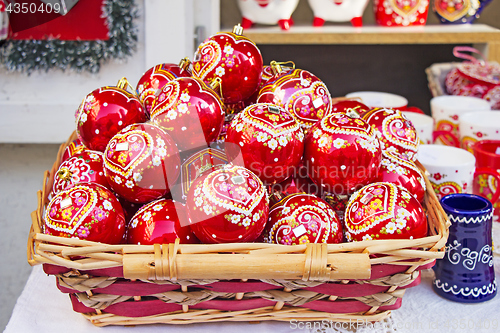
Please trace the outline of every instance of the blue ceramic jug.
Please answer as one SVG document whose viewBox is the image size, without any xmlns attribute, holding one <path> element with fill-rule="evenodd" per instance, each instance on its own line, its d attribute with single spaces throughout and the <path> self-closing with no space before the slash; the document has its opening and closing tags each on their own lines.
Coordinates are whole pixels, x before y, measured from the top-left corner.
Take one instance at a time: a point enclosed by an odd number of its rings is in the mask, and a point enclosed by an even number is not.
<svg viewBox="0 0 500 333">
<path fill-rule="evenodd" d="M 454 301 L 468 303 L 482 302 L 492 299 L 496 294 L 497 285 L 495 279 L 495 274 L 493 264 L 492 241 L 492 204 L 488 200 L 476 195 L 460 193 L 447 195 L 441 199 L 441 205 L 451 221 L 445 255 L 442 260 L 437 260 L 434 270 L 436 275 L 433 285 L 435 292 L 448 299 Z"/>
</svg>

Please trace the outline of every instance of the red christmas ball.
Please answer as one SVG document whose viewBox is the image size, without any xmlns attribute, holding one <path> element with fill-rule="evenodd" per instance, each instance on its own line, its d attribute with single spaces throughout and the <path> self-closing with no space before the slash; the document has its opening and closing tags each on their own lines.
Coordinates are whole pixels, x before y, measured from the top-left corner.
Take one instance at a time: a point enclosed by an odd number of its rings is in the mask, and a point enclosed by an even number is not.
<svg viewBox="0 0 500 333">
<path fill-rule="evenodd" d="M 117 244 L 122 242 L 125 231 L 125 220 L 123 212 L 118 200 L 112 192 L 99 184 L 93 183 L 80 183 L 73 186 L 58 193 L 49 203 L 46 210 L 44 218 L 44 233 L 51 235 L 63 237 L 74 238 L 110 244 Z"/>
<path fill-rule="evenodd" d="M 261 79 L 263 62 L 261 54 L 255 43 L 242 35 L 243 28 L 236 26 L 233 32 L 218 33 L 208 39 L 199 46 L 195 54 L 193 64 L 193 76 L 209 83 L 215 80 L 220 80 L 224 103 L 234 103 L 246 100 L 257 90 Z"/>
<path fill-rule="evenodd" d="M 343 237 L 342 226 L 337 215 L 325 201 L 313 195 L 302 193 L 298 193 L 289 195 L 273 206 L 270 210 L 268 223 L 266 227 L 267 242 L 285 245 L 297 245 L 309 243 L 337 243 L 341 242 Z"/>
<path fill-rule="evenodd" d="M 174 243 L 178 237 L 181 244 L 197 243 L 198 241 L 190 229 L 185 206 L 172 200 L 160 199 L 147 204 L 140 208 L 136 214 L 132 218 L 128 226 L 128 244 L 148 245 L 157 244 L 165 244 Z"/>
<path fill-rule="evenodd" d="M 343 101 L 339 101 L 332 104 L 332 112 L 341 112 L 345 113 L 354 111 L 358 113 L 361 118 L 365 114 L 371 110 L 371 108 L 364 104 L 358 101 L 354 100 L 341 100 Z"/>
<path fill-rule="evenodd" d="M 197 178 L 188 191 L 187 205 L 191 228 L 201 242 L 208 243 L 252 242 L 261 234 L 265 226 L 269 212 L 267 192 L 259 178 L 250 171 L 242 167 L 233 165 L 227 165 L 210 173 Z"/>
<path fill-rule="evenodd" d="M 144 203 L 160 198 L 169 192 L 171 187 L 177 180 L 180 170 L 180 159 L 178 150 L 170 136 L 164 130 L 157 126 L 149 124 L 134 124 L 122 130 L 111 139 L 104 154 L 104 171 L 112 190 L 129 202 Z"/>
<path fill-rule="evenodd" d="M 146 122 L 147 118 L 146 112 L 138 98 L 127 91 L 119 87 L 103 87 L 95 90 L 86 96 L 78 111 L 76 120 L 77 126 L 76 130 L 79 137 L 84 145 L 91 150 L 104 151 L 110 139 L 122 129 L 131 124 Z"/>
<path fill-rule="evenodd" d="M 65 149 L 61 158 L 61 163 L 73 156 L 80 153 L 86 149 L 87 149 L 83 144 L 79 138 L 76 139 L 69 143 Z"/>
<path fill-rule="evenodd" d="M 306 135 L 305 144 L 304 164 L 308 169 L 308 174 L 315 183 L 322 186 L 324 191 L 334 194 L 350 194 L 360 187 L 368 184 L 376 180 L 378 170 L 381 160 L 381 152 L 380 145 L 374 130 L 364 121 L 356 116 L 342 113 L 334 113 L 324 118 L 310 129 Z"/>
<path fill-rule="evenodd" d="M 280 76 L 284 75 L 288 72 L 294 69 L 294 68 L 287 66 L 282 66 L 283 63 L 279 63 L 275 61 L 271 61 L 270 65 L 263 66 L 262 73 L 261 81 L 257 89 L 251 96 L 247 101 L 247 106 L 256 103 L 259 96 L 259 93 L 263 86 L 264 86 L 270 81 L 275 79 Z M 288 62 L 291 64 L 295 65 L 291 62 Z"/>
<path fill-rule="evenodd" d="M 176 143 L 178 147 L 181 151 L 195 148 L 206 147 L 211 142 L 215 141 L 220 134 L 224 120 L 223 103 L 215 92 L 209 87 L 201 81 L 195 78 L 179 78 L 166 83 L 154 101 L 154 105 L 151 111 L 151 119 L 153 123 L 165 129 Z"/>
<path fill-rule="evenodd" d="M 382 152 L 382 159 L 379 171 L 379 181 L 392 183 L 401 186 L 409 191 L 419 202 L 423 201 L 426 188 L 425 180 L 421 172 L 415 164 L 415 163 L 408 159 L 404 156 L 395 151 L 386 150 Z"/>
<path fill-rule="evenodd" d="M 227 131 L 226 138 L 226 151 L 228 158 L 237 164 L 241 163 L 248 169 L 253 172 L 265 183 L 271 184 L 282 181 L 296 172 L 303 155 L 304 145 L 304 135 L 299 125 L 293 117 L 281 107 L 267 103 L 257 103 L 248 107 L 234 118 Z M 242 158 L 237 159 L 240 153 Z"/>
<path fill-rule="evenodd" d="M 288 72 L 279 74 L 265 85 L 260 90 L 257 102 L 262 103 L 272 103 L 282 107 L 294 116 L 304 130 L 311 128 L 317 122 L 327 115 L 331 113 L 331 96 L 325 84 L 313 74 L 305 70 L 297 69 Z"/>
<path fill-rule="evenodd" d="M 155 99 L 157 90 L 162 89 L 165 84 L 179 77 L 191 77 L 192 75 L 189 67 L 191 63 L 186 57 L 179 64 L 165 63 L 156 65 L 145 72 L 137 84 L 136 89 L 139 99 L 143 104 L 148 114 L 151 112 L 152 104 Z"/>
<path fill-rule="evenodd" d="M 65 189 L 74 184 L 83 183 L 97 183 L 108 188 L 109 185 L 104 173 L 103 166 L 103 162 L 104 158 L 102 153 L 97 151 L 85 150 L 80 153 L 72 157 L 61 163 L 57 171 L 54 176 L 54 180 L 52 193 L 55 194 Z"/>
<path fill-rule="evenodd" d="M 381 143 L 382 150 L 390 149 L 394 149 L 403 155 L 407 156 L 410 160 L 415 161 L 419 143 L 419 140 L 417 132 L 410 120 L 399 110 L 384 108 L 375 108 L 363 116 L 363 119 L 374 128 Z"/>
<path fill-rule="evenodd" d="M 427 236 L 427 222 L 425 214 L 421 205 L 407 190 L 395 184 L 384 182 L 378 182 L 366 186 L 351 196 L 345 214 L 345 233 L 348 241 L 358 241 L 378 239 L 406 239 L 421 238 Z"/>
</svg>

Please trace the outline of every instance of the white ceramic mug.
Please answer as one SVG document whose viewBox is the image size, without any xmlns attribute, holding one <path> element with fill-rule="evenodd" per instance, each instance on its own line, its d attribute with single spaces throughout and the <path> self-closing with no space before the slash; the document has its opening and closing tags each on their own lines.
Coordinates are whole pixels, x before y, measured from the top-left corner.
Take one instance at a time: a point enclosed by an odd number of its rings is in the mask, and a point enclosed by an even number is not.
<svg viewBox="0 0 500 333">
<path fill-rule="evenodd" d="M 475 164 L 476 160 L 473 154 L 465 150 L 459 148 L 448 146 L 432 144 L 428 145 L 420 145 L 417 157 L 418 161 L 425 167 L 430 174 L 429 179 L 439 199 L 447 194 L 458 193 L 472 193 L 472 187 L 475 169 Z"/>
<path fill-rule="evenodd" d="M 435 122 L 435 131 L 439 133 L 436 137 L 435 143 L 459 147 L 459 122 L 460 116 L 470 112 L 491 111 L 491 107 L 487 101 L 483 99 L 467 96 L 443 95 L 432 98 L 430 102 L 432 116 Z"/>
<path fill-rule="evenodd" d="M 402 113 L 411 121 L 417 132 L 420 139 L 420 144 L 433 144 L 433 134 L 434 122 L 433 118 L 427 115 L 414 112 L 408 112 L 406 111 Z"/>
<path fill-rule="evenodd" d="M 465 114 L 460 117 L 459 125 L 460 139 L 461 147 L 471 152 L 473 152 L 472 146 L 475 142 L 483 140 L 500 140 L 500 111 L 483 111 L 479 112 L 475 112 Z"/>
<path fill-rule="evenodd" d="M 352 98 L 357 97 L 361 98 L 362 103 L 372 108 L 379 107 L 391 108 L 396 109 L 402 109 L 406 108 L 408 104 L 408 100 L 404 97 L 399 95 L 394 94 L 385 92 L 369 91 L 359 91 L 347 94 L 346 97 Z"/>
</svg>

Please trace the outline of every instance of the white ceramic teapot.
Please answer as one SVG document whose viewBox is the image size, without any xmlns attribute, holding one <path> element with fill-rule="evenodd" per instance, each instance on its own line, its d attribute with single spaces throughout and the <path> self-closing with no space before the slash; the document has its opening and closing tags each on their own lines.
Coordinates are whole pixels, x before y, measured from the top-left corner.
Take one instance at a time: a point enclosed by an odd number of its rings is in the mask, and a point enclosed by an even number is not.
<svg viewBox="0 0 500 333">
<path fill-rule="evenodd" d="M 257 23 L 271 25 L 278 24 L 283 30 L 287 30 L 294 24 L 291 16 L 298 4 L 299 0 L 237 0 L 237 3 L 240 9 L 242 16 L 241 26 L 245 29 L 250 28 L 253 24 Z"/>
</svg>

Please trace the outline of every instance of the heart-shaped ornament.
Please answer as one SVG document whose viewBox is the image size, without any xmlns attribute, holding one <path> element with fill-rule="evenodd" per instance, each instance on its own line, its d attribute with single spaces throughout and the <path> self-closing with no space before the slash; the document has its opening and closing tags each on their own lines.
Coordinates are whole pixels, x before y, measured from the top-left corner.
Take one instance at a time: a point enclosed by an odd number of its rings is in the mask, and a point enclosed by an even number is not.
<svg viewBox="0 0 500 333">
<path fill-rule="evenodd" d="M 247 242 L 255 240 L 262 232 L 266 223 L 269 209 L 267 191 L 257 176 L 245 168 L 233 165 L 226 165 L 208 174 L 203 175 L 195 180 L 188 192 L 187 205 L 192 230 L 199 239 L 205 243 Z"/>
<path fill-rule="evenodd" d="M 138 203 L 143 203 L 158 199 L 170 191 L 170 187 L 175 183 L 180 172 L 180 159 L 178 150 L 172 138 L 160 127 L 150 124 L 134 124 L 122 130 L 111 139 L 105 151 L 104 172 L 111 187 L 118 195 L 131 202 Z"/>
<path fill-rule="evenodd" d="M 117 244 L 123 241 L 123 237 L 125 232 L 125 217 L 121 206 L 114 194 L 111 191 L 100 185 L 95 183 L 80 183 L 58 193 L 54 197 L 48 204 L 44 217 L 44 233 L 62 237 L 71 237 L 110 244 Z"/>
<path fill-rule="evenodd" d="M 262 103 L 272 103 L 282 107 L 296 118 L 303 129 L 307 129 L 313 126 L 316 122 L 320 120 L 331 112 L 331 96 L 325 84 L 314 75 L 306 70 L 296 69 L 285 74 L 281 74 L 273 80 L 271 80 L 265 85 L 260 90 L 257 102 Z"/>
<path fill-rule="evenodd" d="M 421 205 L 407 190 L 397 185 L 385 182 L 381 182 L 368 185 L 352 195 L 348 203 L 345 214 L 345 231 L 347 241 L 359 241 L 377 239 L 409 239 L 425 237 L 427 233 L 427 222 L 425 214 Z"/>
<path fill-rule="evenodd" d="M 286 197 L 272 207 L 269 214 L 269 220 L 264 233 L 264 239 L 271 243 L 287 245 L 297 245 L 309 243 L 337 243 L 342 241 L 342 227 L 337 215 L 329 205 L 323 200 L 313 195 L 302 193 L 297 193 Z"/>
<path fill-rule="evenodd" d="M 406 117 L 401 111 L 387 108 L 375 108 L 363 116 L 363 119 L 367 122 L 374 128 L 381 143 L 383 150 L 393 148 L 413 161 L 415 160 L 418 147 L 420 141 L 416 130 L 412 123 Z"/>
</svg>

